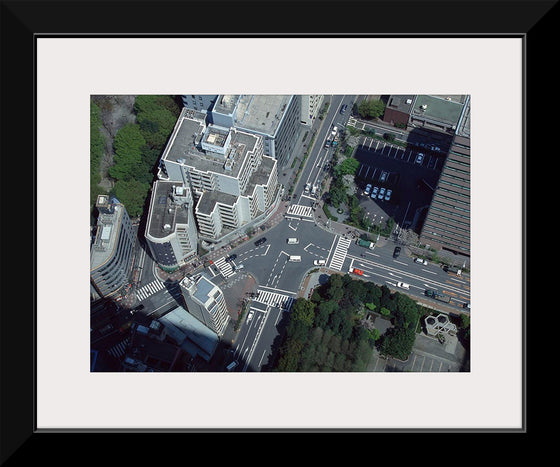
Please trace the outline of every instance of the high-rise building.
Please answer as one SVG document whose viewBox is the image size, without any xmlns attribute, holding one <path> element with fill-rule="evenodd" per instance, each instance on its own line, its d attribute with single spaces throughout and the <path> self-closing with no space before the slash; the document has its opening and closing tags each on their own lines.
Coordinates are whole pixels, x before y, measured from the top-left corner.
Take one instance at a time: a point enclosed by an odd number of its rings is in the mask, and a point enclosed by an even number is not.
<svg viewBox="0 0 560 467">
<path fill-rule="evenodd" d="M 210 112 L 218 96 L 219 95 L 181 95 L 182 101 L 184 106 L 190 109 L 200 111 L 205 111 Z"/>
<path fill-rule="evenodd" d="M 274 204 L 278 197 L 279 188 L 278 184 L 277 161 L 263 154 L 263 140 L 261 136 L 234 128 L 223 127 L 215 124 L 207 124 L 204 114 L 184 108 L 161 158 L 158 178 L 169 183 L 181 184 L 191 190 L 193 198 L 194 213 L 200 238 L 210 242 L 217 242 L 226 235 L 236 232 L 268 211 Z"/>
<path fill-rule="evenodd" d="M 90 261 L 90 276 L 92 285 L 99 296 L 104 298 L 111 297 L 116 298 L 118 293 L 122 291 L 129 283 L 132 265 L 135 237 L 131 222 L 124 206 L 115 198 L 110 198 L 105 195 L 98 195 L 96 206 L 98 211 L 97 228 L 95 239 L 91 248 Z"/>
<path fill-rule="evenodd" d="M 227 324 L 230 319 L 222 290 L 216 285 L 204 274 L 192 278 L 186 277 L 180 283 L 183 296 L 188 312 L 213 331 L 219 336 L 223 335 Z"/>
<path fill-rule="evenodd" d="M 262 136 L 264 147 L 264 153 L 277 160 L 279 169 L 285 167 L 291 162 L 296 143 L 301 131 L 301 123 L 302 95 L 219 95 L 211 112 L 211 120 L 214 124 L 229 128 L 233 127 L 239 130 Z"/>
<path fill-rule="evenodd" d="M 467 101 L 455 128 L 455 133 L 428 211 L 420 233 L 420 242 L 437 248 L 441 248 L 470 257 L 470 98 Z"/>
<path fill-rule="evenodd" d="M 311 126 L 317 117 L 321 108 L 323 101 L 324 95 L 301 95 L 301 113 L 300 122 L 305 125 Z"/>
<path fill-rule="evenodd" d="M 153 257 L 164 270 L 173 270 L 185 264 L 196 257 L 198 242 L 197 232 L 193 212 L 193 199 L 189 186 L 180 182 L 157 180 L 154 184 L 147 219 L 145 237 Z"/>
</svg>

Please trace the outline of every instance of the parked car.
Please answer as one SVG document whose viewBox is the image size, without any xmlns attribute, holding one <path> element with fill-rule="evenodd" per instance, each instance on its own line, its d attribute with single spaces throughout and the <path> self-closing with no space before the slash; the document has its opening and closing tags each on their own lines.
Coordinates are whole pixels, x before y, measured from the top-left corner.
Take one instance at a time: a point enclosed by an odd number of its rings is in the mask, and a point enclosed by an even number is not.
<svg viewBox="0 0 560 467">
<path fill-rule="evenodd" d="M 371 195 L 371 198 L 374 199 L 376 198 L 379 191 L 379 187 L 375 186 L 376 187 L 373 187 Z"/>
<path fill-rule="evenodd" d="M 254 243 L 256 245 L 254 246 L 259 246 L 265 243 L 267 238 L 263 237 L 259 239 Z"/>
<path fill-rule="evenodd" d="M 393 257 L 396 258 L 400 255 L 401 249 L 402 248 L 398 246 L 396 247 L 395 248 L 393 253 Z"/>
<path fill-rule="evenodd" d="M 391 189 L 388 189 L 385 196 L 385 200 L 388 201 L 389 201 L 391 197 L 392 191 Z"/>
<path fill-rule="evenodd" d="M 370 194 L 370 189 L 371 191 L 372 186 L 371 184 L 367 184 L 365 190 L 365 194 L 368 195 Z"/>
<path fill-rule="evenodd" d="M 236 253 L 231 255 L 227 256 L 225 259 L 226 262 L 230 262 L 236 259 L 237 257 Z"/>
<path fill-rule="evenodd" d="M 427 260 L 420 258 L 415 258 L 414 262 L 425 265 L 429 265 L 428 264 Z"/>
<path fill-rule="evenodd" d="M 383 187 L 381 187 L 379 191 L 378 198 L 379 199 L 383 199 L 385 195 L 385 188 Z"/>
<path fill-rule="evenodd" d="M 385 182 L 387 178 L 388 173 L 386 171 L 382 171 L 382 172 L 379 179 L 380 182 Z"/>
<path fill-rule="evenodd" d="M 421 164 L 423 160 L 424 156 L 424 154 L 422 153 L 418 153 L 415 160 L 415 163 Z"/>
</svg>

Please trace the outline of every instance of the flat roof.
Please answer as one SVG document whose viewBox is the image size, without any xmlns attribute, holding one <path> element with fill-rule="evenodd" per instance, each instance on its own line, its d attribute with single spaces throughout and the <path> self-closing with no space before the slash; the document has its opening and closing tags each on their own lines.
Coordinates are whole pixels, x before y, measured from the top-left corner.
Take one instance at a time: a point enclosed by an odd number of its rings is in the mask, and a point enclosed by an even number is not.
<svg viewBox="0 0 560 467">
<path fill-rule="evenodd" d="M 170 161 L 179 162 L 203 172 L 213 172 L 237 178 L 240 169 L 247 153 L 254 150 L 259 140 L 259 136 L 232 129 L 228 130 L 212 125 L 207 128 L 203 120 L 192 117 L 182 116 L 163 158 Z M 225 130 L 232 133 L 229 146 L 224 154 L 201 150 L 197 149 L 197 142 L 210 136 L 213 146 L 222 147 L 227 137 Z M 227 159 L 232 163 L 229 169 L 225 167 Z"/>
<path fill-rule="evenodd" d="M 209 215 L 213 211 L 215 206 L 217 202 L 231 206 L 233 206 L 239 197 L 237 196 L 226 193 L 214 191 L 205 191 L 200 197 L 196 206 L 196 212 Z"/>
<path fill-rule="evenodd" d="M 181 347 L 191 355 L 198 355 L 207 361 L 211 358 L 219 341 L 218 335 L 213 331 L 202 323 L 182 307 L 179 306 L 167 313 L 158 320 L 165 326 L 171 336 Z"/>
<path fill-rule="evenodd" d="M 428 95 L 418 95 L 412 111 L 412 116 L 444 123 L 450 126 L 457 125 L 463 109 L 464 104 L 453 99 L 449 96 L 443 97 Z M 420 109 L 423 104 L 427 106 L 425 110 Z M 447 101 L 447 97 L 451 98 Z"/>
<path fill-rule="evenodd" d="M 291 99 L 292 95 L 243 95 L 238 101 L 235 114 L 235 125 L 236 127 L 274 136 Z"/>
<path fill-rule="evenodd" d="M 114 213 L 99 213 L 97 221 L 97 230 L 95 239 L 90 252 L 90 267 L 92 271 L 107 261 L 113 254 L 117 244 L 117 238 L 120 231 L 120 226 L 124 212 L 124 206 L 114 203 Z"/>
<path fill-rule="evenodd" d="M 150 206 L 149 221 L 148 229 L 149 235 L 155 238 L 164 238 L 174 232 L 177 224 L 188 224 L 188 204 L 178 204 L 174 203 L 171 196 L 174 191 L 174 187 L 179 187 L 186 189 L 178 182 L 160 180 L 156 180 L 153 185 L 152 198 Z M 169 228 L 163 228 L 168 224 Z"/>
</svg>

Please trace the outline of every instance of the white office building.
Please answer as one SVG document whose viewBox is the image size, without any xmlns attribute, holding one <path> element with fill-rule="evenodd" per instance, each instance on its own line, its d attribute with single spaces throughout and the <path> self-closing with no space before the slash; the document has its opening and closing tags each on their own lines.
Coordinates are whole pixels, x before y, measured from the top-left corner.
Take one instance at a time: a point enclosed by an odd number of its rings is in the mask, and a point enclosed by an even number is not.
<svg viewBox="0 0 560 467">
<path fill-rule="evenodd" d="M 278 196 L 278 185 L 277 162 L 271 157 L 264 155 L 263 140 L 261 136 L 232 128 L 207 123 L 203 112 L 198 112 L 184 108 L 181 114 L 160 161 L 159 179 L 183 185 L 191 190 L 193 198 L 194 217 L 197 224 L 199 237 L 210 242 L 217 242 L 224 236 L 240 230 L 250 222 L 265 214 L 274 204 Z"/>
</svg>

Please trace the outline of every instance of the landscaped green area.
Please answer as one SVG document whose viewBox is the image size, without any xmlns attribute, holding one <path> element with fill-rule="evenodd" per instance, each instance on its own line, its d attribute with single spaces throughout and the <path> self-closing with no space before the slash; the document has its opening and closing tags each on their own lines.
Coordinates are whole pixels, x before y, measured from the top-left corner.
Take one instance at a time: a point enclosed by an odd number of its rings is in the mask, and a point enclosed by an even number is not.
<svg viewBox="0 0 560 467">
<path fill-rule="evenodd" d="M 365 371 L 375 348 L 382 354 L 404 360 L 408 358 L 412 350 L 420 318 L 427 311 L 406 295 L 392 291 L 385 285 L 379 286 L 372 282 L 353 279 L 350 275 L 331 274 L 327 283 L 316 288 L 309 300 L 299 298 L 292 307 L 284 341 L 281 346 L 275 371 L 303 372 L 330 371 L 340 372 Z M 376 314 L 391 320 L 392 325 L 382 337 L 373 324 L 373 318 Z"/>
</svg>

